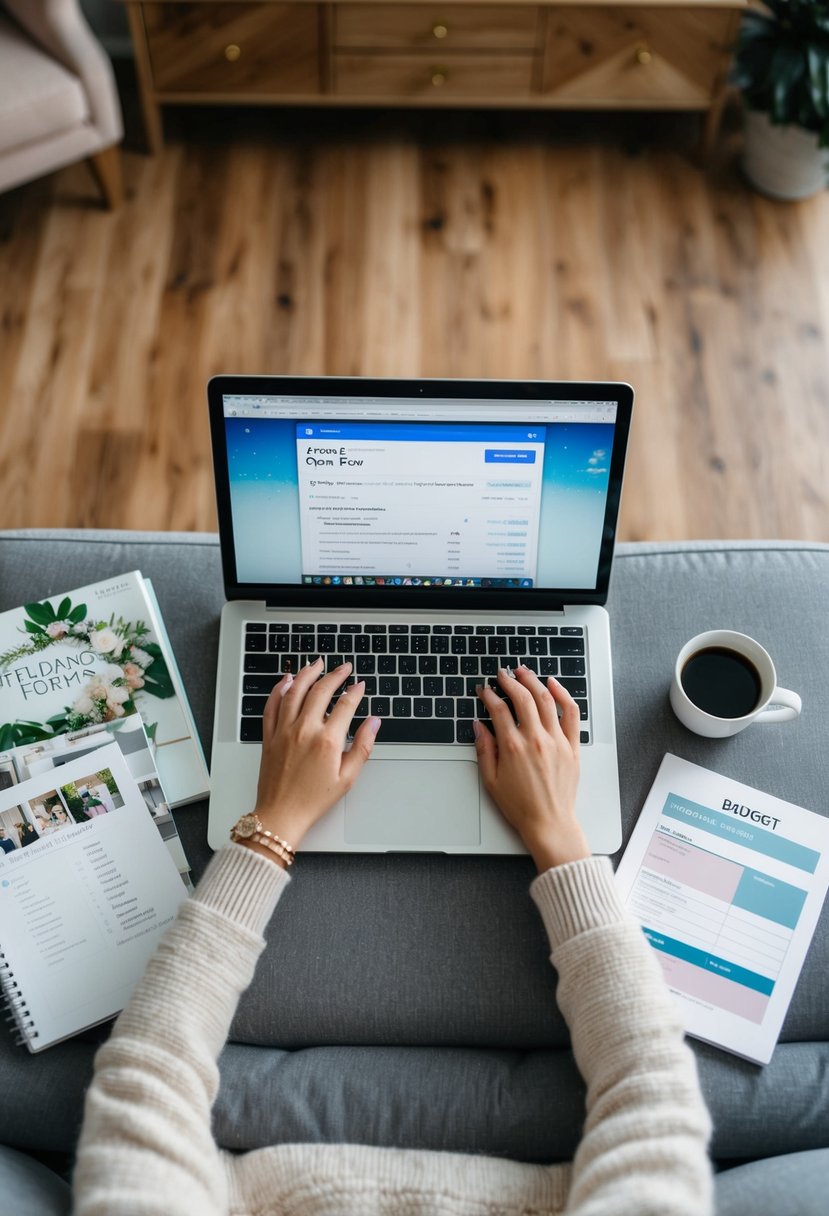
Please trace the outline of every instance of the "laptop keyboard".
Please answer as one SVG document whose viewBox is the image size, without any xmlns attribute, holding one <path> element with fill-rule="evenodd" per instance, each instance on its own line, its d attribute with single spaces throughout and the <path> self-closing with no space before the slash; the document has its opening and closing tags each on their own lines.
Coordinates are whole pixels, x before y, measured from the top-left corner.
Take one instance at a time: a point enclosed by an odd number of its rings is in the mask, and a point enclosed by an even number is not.
<svg viewBox="0 0 829 1216">
<path fill-rule="evenodd" d="M 475 690 L 477 685 L 488 682 L 500 696 L 506 696 L 494 680 L 500 667 L 524 664 L 543 678 L 553 674 L 574 697 L 581 713 L 581 743 L 591 741 L 585 628 L 573 626 L 418 624 L 293 623 L 287 620 L 273 623 L 248 622 L 245 626 L 240 733 L 242 742 L 262 742 L 262 716 L 269 693 L 285 672 L 297 673 L 304 664 L 322 655 L 327 671 L 348 660 L 354 664 L 353 679 L 365 679 L 366 688 L 352 724 L 352 735 L 369 715 L 384 719 L 378 741 L 388 743 L 473 743 L 472 720 L 489 717 Z"/>
</svg>

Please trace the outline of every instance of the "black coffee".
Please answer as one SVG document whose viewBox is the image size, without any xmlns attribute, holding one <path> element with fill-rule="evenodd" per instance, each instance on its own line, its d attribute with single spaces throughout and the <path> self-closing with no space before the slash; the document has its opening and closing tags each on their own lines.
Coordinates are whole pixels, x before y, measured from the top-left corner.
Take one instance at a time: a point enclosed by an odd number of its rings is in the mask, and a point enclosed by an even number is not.
<svg viewBox="0 0 829 1216">
<path fill-rule="evenodd" d="M 700 650 L 689 658 L 682 669 L 680 680 L 683 689 L 691 701 L 704 712 L 723 718 L 738 718 L 752 712 L 760 701 L 762 688 L 761 677 L 751 661 L 738 652 L 722 647 L 711 647 Z"/>
</svg>

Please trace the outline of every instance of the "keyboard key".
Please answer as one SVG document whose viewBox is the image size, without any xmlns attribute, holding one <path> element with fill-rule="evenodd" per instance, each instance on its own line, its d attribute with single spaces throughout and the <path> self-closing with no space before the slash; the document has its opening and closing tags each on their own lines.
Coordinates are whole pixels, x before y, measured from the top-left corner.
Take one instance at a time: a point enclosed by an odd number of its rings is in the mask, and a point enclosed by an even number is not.
<svg viewBox="0 0 829 1216">
<path fill-rule="evenodd" d="M 581 720 L 586 720 L 588 717 L 587 701 L 582 699 L 577 698 L 576 703 L 579 707 Z"/>
<path fill-rule="evenodd" d="M 506 655 L 507 651 L 507 641 L 506 637 L 496 636 L 489 636 L 488 641 L 487 653 L 491 655 Z"/>
<path fill-rule="evenodd" d="M 552 655 L 567 656 L 584 655 L 585 651 L 583 638 L 564 638 L 561 637 L 548 639 L 549 653 Z"/>
<path fill-rule="evenodd" d="M 537 631 L 535 626 L 522 625 L 517 627 L 517 634 L 526 636 L 535 635 Z"/>
<path fill-rule="evenodd" d="M 549 636 L 553 636 L 558 635 L 559 629 L 555 626 L 539 626 L 538 631 L 538 635 Z"/>
<path fill-rule="evenodd" d="M 242 698 L 242 715 L 246 717 L 251 716 L 262 716 L 267 700 L 267 696 L 257 696 L 249 695 Z"/>
<path fill-rule="evenodd" d="M 392 674 L 397 672 L 397 661 L 395 656 L 386 654 L 382 654 L 377 657 L 377 670 L 379 674 Z"/>
<path fill-rule="evenodd" d="M 432 627 L 432 634 L 447 635 L 452 632 L 452 626 L 450 625 L 437 624 Z"/>
<path fill-rule="evenodd" d="M 383 635 L 375 634 L 371 636 L 371 651 L 376 654 L 379 653 L 385 653 L 388 649 L 388 637 L 384 634 Z"/>
<path fill-rule="evenodd" d="M 423 698 L 415 698 L 413 702 L 413 714 L 414 718 L 433 718 L 433 702 L 431 698 Z"/>
<path fill-rule="evenodd" d="M 300 671 L 300 664 L 304 661 L 303 657 L 296 654 L 283 654 L 280 659 L 279 671 L 283 674 L 289 673 L 296 674 Z"/>
<path fill-rule="evenodd" d="M 363 632 L 360 624 L 341 624 L 338 630 L 342 633 L 359 634 Z"/>
<path fill-rule="evenodd" d="M 417 658 L 413 655 L 400 655 L 397 661 L 397 670 L 402 675 L 414 675 L 417 671 Z"/>
<path fill-rule="evenodd" d="M 410 640 L 410 649 L 412 654 L 419 654 L 428 653 L 429 649 L 429 637 L 424 635 L 413 635 Z"/>
<path fill-rule="evenodd" d="M 402 697 L 395 697 L 392 702 L 392 715 L 396 718 L 410 718 L 412 715 L 412 702 L 410 698 Z"/>
<path fill-rule="evenodd" d="M 253 653 L 266 652 L 268 639 L 266 633 L 254 633 L 247 631 L 245 637 L 245 648 L 246 652 Z"/>
<path fill-rule="evenodd" d="M 442 655 L 439 659 L 439 670 L 442 675 L 454 675 L 458 674 L 459 668 L 459 658 L 455 655 Z"/>
<path fill-rule="evenodd" d="M 474 744 L 475 738 L 473 724 L 471 720 L 458 720 L 456 723 L 456 742 L 460 744 Z"/>
<path fill-rule="evenodd" d="M 495 635 L 495 625 L 477 625 L 475 628 L 476 635 Z"/>
<path fill-rule="evenodd" d="M 470 698 L 463 698 L 456 701 L 456 715 L 458 719 L 470 719 L 476 717 L 476 702 Z"/>
<path fill-rule="evenodd" d="M 573 698 L 587 698 L 587 688 L 586 679 L 582 678 L 563 677 L 560 681 Z"/>
<path fill-rule="evenodd" d="M 449 638 L 445 636 L 439 635 L 431 638 L 430 652 L 433 654 L 445 654 L 449 652 Z"/>
<path fill-rule="evenodd" d="M 581 659 L 565 657 L 561 659 L 560 668 L 562 676 L 583 676 L 586 674 L 585 661 L 582 657 Z"/>
<path fill-rule="evenodd" d="M 483 656 L 480 661 L 480 671 L 483 676 L 496 676 L 500 665 L 498 656 Z"/>
<path fill-rule="evenodd" d="M 474 675 L 478 673 L 479 669 L 479 660 L 477 656 L 463 656 L 460 660 L 460 672 L 464 675 Z"/>
<path fill-rule="evenodd" d="M 317 627 L 317 634 L 323 634 L 336 633 L 338 628 L 337 624 L 331 623 L 320 623 Z"/>
<path fill-rule="evenodd" d="M 411 633 L 420 635 L 429 634 L 430 632 L 430 626 L 423 624 L 413 624 L 411 627 Z"/>
<path fill-rule="evenodd" d="M 349 652 L 353 651 L 354 645 L 354 639 L 353 635 L 343 633 L 337 634 L 337 650 L 344 652 Z"/>
<path fill-rule="evenodd" d="M 291 633 L 315 633 L 315 626 L 311 623 L 295 623 L 291 625 Z"/>
<path fill-rule="evenodd" d="M 557 658 L 541 657 L 539 667 L 539 674 L 543 676 L 558 676 L 558 671 L 559 661 Z"/>
<path fill-rule="evenodd" d="M 516 627 L 513 625 L 501 625 L 496 627 L 496 634 L 504 636 L 514 635 L 516 632 Z"/>
<path fill-rule="evenodd" d="M 451 640 L 451 653 L 457 655 L 463 655 L 467 654 L 467 638 L 462 635 L 454 635 Z"/>
<path fill-rule="evenodd" d="M 582 627 L 562 627 L 560 631 L 562 636 L 583 636 L 584 631 Z"/>
<path fill-rule="evenodd" d="M 390 715 L 391 709 L 390 699 L 381 696 L 371 697 L 371 709 L 372 715 L 380 717 L 386 717 Z"/>
<path fill-rule="evenodd" d="M 420 655 L 418 659 L 418 670 L 421 675 L 432 675 L 437 674 L 437 657 L 433 655 Z"/>
<path fill-rule="evenodd" d="M 290 650 L 290 637 L 289 633 L 278 633 L 274 632 L 269 634 L 269 641 L 268 648 L 271 652 L 280 653 Z"/>
<path fill-rule="evenodd" d="M 353 639 L 353 646 L 355 653 L 366 653 L 371 651 L 371 640 L 369 636 L 364 634 L 356 634 Z"/>
<path fill-rule="evenodd" d="M 529 654 L 535 656 L 548 655 L 548 639 L 545 637 L 533 637 L 529 639 Z"/>
<path fill-rule="evenodd" d="M 378 691 L 381 696 L 395 697 L 400 694 L 400 684 L 398 676 L 381 676 L 378 680 Z"/>
<path fill-rule="evenodd" d="M 409 631 L 409 624 L 390 624 L 388 630 L 389 634 L 404 634 L 408 635 Z"/>
<path fill-rule="evenodd" d="M 365 633 L 374 635 L 387 633 L 387 624 L 371 623 L 373 624 L 367 624 L 364 628 Z"/>
<path fill-rule="evenodd" d="M 377 694 L 378 690 L 378 677 L 371 675 L 362 677 L 365 687 L 364 691 L 367 696 L 373 696 Z"/>
<path fill-rule="evenodd" d="M 373 674 L 376 672 L 376 665 L 377 661 L 375 655 L 357 655 L 355 669 L 358 676 Z"/>
<path fill-rule="evenodd" d="M 389 639 L 389 649 L 391 653 L 398 654 L 409 652 L 410 640 L 408 634 L 404 635 L 392 635 Z"/>
<path fill-rule="evenodd" d="M 246 633 L 254 633 L 265 632 L 267 628 L 266 623 L 262 622 L 248 622 L 246 625 Z"/>
<path fill-rule="evenodd" d="M 470 697 L 477 697 L 477 688 L 483 681 L 480 676 L 467 678 L 466 683 L 466 694 Z"/>
<path fill-rule="evenodd" d="M 445 691 L 447 696 L 463 697 L 465 691 L 465 682 L 463 678 L 459 676 L 449 676 L 445 682 Z"/>
<path fill-rule="evenodd" d="M 328 633 L 318 635 L 317 642 L 317 648 L 320 654 L 333 653 L 336 647 L 336 635 Z"/>
<path fill-rule="evenodd" d="M 435 699 L 435 718 L 454 718 L 454 701 L 450 698 L 440 697 Z"/>
<path fill-rule="evenodd" d="M 528 639 L 522 636 L 518 636 L 510 639 L 510 650 L 515 655 L 521 656 L 526 655 L 528 647 Z"/>
<path fill-rule="evenodd" d="M 243 742 L 262 742 L 263 734 L 263 722 L 261 718 L 242 718 L 240 725 L 240 740 Z"/>
<path fill-rule="evenodd" d="M 471 654 L 485 655 L 487 652 L 486 641 L 485 637 L 474 636 L 469 638 L 468 642 L 469 652 Z"/>
<path fill-rule="evenodd" d="M 588 731 L 580 731 L 580 744 L 588 744 L 590 741 L 590 735 Z"/>
<path fill-rule="evenodd" d="M 453 625 L 453 633 L 460 635 L 468 635 L 474 632 L 473 626 L 469 625 Z"/>
<path fill-rule="evenodd" d="M 245 675 L 243 679 L 243 694 L 262 694 L 267 696 L 281 677 L 276 674 L 271 675 Z"/>
<path fill-rule="evenodd" d="M 290 633 L 290 627 L 288 623 L 282 622 L 270 622 L 268 626 L 269 632 L 282 633 Z"/>
<path fill-rule="evenodd" d="M 401 680 L 401 691 L 404 696 L 420 696 L 422 693 L 422 679 L 418 676 L 404 676 Z"/>
<path fill-rule="evenodd" d="M 436 676 L 428 676 L 423 678 L 423 692 L 424 696 L 432 697 L 444 695 L 444 681 L 442 677 Z"/>
<path fill-rule="evenodd" d="M 384 720 L 377 737 L 380 743 L 433 743 L 450 744 L 454 742 L 455 726 L 453 720 L 437 720 L 433 718 L 415 718 L 392 718 Z"/>
</svg>

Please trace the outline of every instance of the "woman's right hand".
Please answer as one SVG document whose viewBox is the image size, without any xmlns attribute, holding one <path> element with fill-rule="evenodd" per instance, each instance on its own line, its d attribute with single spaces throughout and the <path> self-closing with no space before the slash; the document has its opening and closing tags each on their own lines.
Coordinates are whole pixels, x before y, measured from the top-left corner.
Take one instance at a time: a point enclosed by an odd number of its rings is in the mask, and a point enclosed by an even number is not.
<svg viewBox="0 0 829 1216">
<path fill-rule="evenodd" d="M 551 677 L 545 686 L 529 668 L 519 665 L 513 675 L 501 668 L 497 679 L 514 706 L 516 722 L 508 704 L 488 686 L 479 688 L 479 696 L 489 713 L 494 734 L 478 721 L 475 726 L 478 761 L 484 785 L 509 824 L 517 831 L 540 872 L 560 864 L 590 856 L 590 850 L 574 810 L 579 777 L 579 746 L 580 718 L 578 706 L 563 686 Z"/>
</svg>

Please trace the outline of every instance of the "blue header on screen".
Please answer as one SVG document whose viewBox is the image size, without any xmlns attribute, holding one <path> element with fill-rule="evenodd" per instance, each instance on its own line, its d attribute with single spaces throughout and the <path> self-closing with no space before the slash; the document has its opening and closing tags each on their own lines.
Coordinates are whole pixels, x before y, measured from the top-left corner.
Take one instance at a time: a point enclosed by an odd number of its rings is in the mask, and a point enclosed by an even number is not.
<svg viewBox="0 0 829 1216">
<path fill-rule="evenodd" d="M 516 442 L 545 442 L 546 426 L 520 427 L 499 423 L 486 425 L 470 424 L 454 425 L 450 423 L 358 423 L 296 422 L 296 438 L 303 440 L 313 438 L 322 440 L 355 439 L 392 441 L 449 442 L 491 441 L 503 443 Z"/>
</svg>

